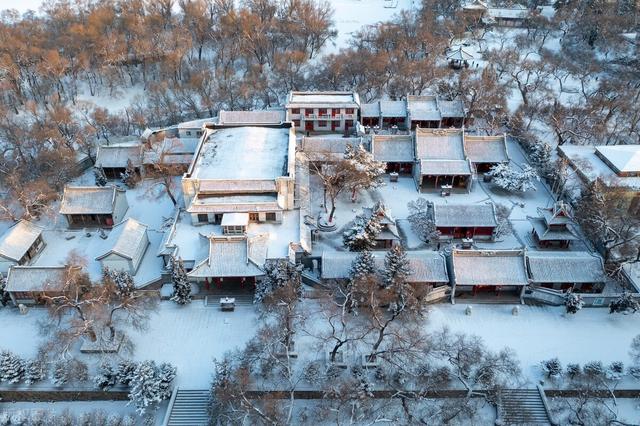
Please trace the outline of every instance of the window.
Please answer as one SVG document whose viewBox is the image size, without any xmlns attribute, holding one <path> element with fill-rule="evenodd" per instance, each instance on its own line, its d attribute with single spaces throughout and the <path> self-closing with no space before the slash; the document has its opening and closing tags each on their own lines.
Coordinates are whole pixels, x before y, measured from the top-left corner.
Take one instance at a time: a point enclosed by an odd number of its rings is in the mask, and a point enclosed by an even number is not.
<svg viewBox="0 0 640 426">
<path fill-rule="evenodd" d="M 231 226 L 225 226 L 223 230 L 225 234 L 237 235 L 245 233 L 244 232 L 244 227 L 240 225 L 233 225 Z"/>
<path fill-rule="evenodd" d="M 345 120 L 345 127 L 352 127 L 353 125 L 353 121 L 351 120 Z"/>
<path fill-rule="evenodd" d="M 345 113 L 348 114 L 354 114 L 354 109 L 352 108 L 346 108 Z"/>
<path fill-rule="evenodd" d="M 249 213 L 249 221 L 257 222 L 259 220 L 259 216 L 258 213 Z"/>
<path fill-rule="evenodd" d="M 327 121 L 321 120 L 322 121 L 318 121 L 318 127 L 326 127 L 327 125 Z"/>
<path fill-rule="evenodd" d="M 304 110 L 305 116 L 309 116 L 313 114 L 314 113 L 314 109 L 306 109 Z"/>
<path fill-rule="evenodd" d="M 270 212 L 272 213 L 266 213 L 266 220 L 269 221 L 275 221 L 276 219 L 276 213 L 274 212 Z"/>
<path fill-rule="evenodd" d="M 189 136 L 191 136 L 191 131 L 186 131 L 186 135 Z"/>
<path fill-rule="evenodd" d="M 196 136 L 200 137 L 201 135 L 202 137 L 203 132 L 201 131 L 197 131 L 196 134 Z"/>
<path fill-rule="evenodd" d="M 198 222 L 201 223 L 207 223 L 208 221 L 208 215 L 206 214 L 198 214 Z"/>
<path fill-rule="evenodd" d="M 293 120 L 293 123 L 296 128 L 299 128 L 300 126 L 300 120 Z"/>
<path fill-rule="evenodd" d="M 291 110 L 291 114 L 300 114 L 300 109 L 298 108 L 292 108 Z"/>
<path fill-rule="evenodd" d="M 326 116 L 327 114 L 327 109 L 325 108 L 320 108 L 319 111 L 319 115 L 322 116 Z"/>
</svg>

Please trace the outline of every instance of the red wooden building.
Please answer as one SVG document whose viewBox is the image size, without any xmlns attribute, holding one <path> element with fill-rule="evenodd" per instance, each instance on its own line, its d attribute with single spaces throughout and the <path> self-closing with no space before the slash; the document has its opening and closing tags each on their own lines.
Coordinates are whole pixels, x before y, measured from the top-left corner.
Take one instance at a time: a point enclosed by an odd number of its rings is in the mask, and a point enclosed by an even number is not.
<svg viewBox="0 0 640 426">
<path fill-rule="evenodd" d="M 436 227 L 441 234 L 440 239 L 444 240 L 453 239 L 470 238 L 482 240 L 494 240 L 496 229 L 498 225 L 495 212 L 495 207 L 493 203 L 485 203 L 487 204 L 467 205 L 439 204 L 433 205 L 433 216 Z"/>
</svg>

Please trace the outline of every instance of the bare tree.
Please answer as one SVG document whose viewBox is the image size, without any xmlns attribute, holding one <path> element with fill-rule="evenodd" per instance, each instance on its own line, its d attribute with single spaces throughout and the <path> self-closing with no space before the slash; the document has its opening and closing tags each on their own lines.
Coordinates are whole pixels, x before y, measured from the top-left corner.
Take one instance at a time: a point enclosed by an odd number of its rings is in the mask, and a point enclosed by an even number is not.
<svg viewBox="0 0 640 426">
<path fill-rule="evenodd" d="M 84 268 L 86 261 L 77 254 L 72 252 L 67 259 L 67 265 L 58 282 L 51 283 L 51 287 L 60 289 L 54 293 L 44 292 L 38 296 L 45 303 L 49 310 L 51 323 L 44 326 L 54 336 L 50 344 L 64 355 L 68 353 L 75 342 L 82 337 L 94 342 L 101 342 L 105 344 L 113 344 L 118 336 L 122 337 L 123 343 L 131 347 L 130 342 L 126 340 L 125 327 L 129 326 L 135 329 L 144 329 L 148 323 L 149 313 L 156 307 L 157 299 L 148 293 L 136 289 L 130 276 L 126 273 L 105 271 L 101 283 L 92 283 Z"/>
<path fill-rule="evenodd" d="M 578 202 L 575 216 L 582 229 L 591 242 L 602 250 L 605 262 L 613 274 L 618 273 L 623 265 L 640 261 L 640 225 L 637 215 L 629 214 L 630 201 L 628 192 L 621 188 L 607 187 L 597 179 L 586 190 Z"/>
<path fill-rule="evenodd" d="M 183 145 L 179 138 L 164 138 L 164 132 L 159 132 L 144 148 L 144 154 L 146 170 L 146 176 L 157 180 L 156 185 L 151 186 L 150 189 L 156 186 L 160 186 L 170 199 L 175 207 L 178 203 L 176 197 L 176 177 L 186 170 L 182 162 L 180 153 L 184 150 Z"/>
</svg>

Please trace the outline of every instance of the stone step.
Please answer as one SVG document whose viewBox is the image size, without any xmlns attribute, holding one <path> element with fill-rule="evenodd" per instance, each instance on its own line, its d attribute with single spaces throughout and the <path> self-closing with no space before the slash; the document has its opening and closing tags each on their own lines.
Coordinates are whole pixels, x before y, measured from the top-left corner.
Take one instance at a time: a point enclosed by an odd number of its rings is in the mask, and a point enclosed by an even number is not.
<svg viewBox="0 0 640 426">
<path fill-rule="evenodd" d="M 171 401 L 167 418 L 164 424 L 167 426 L 204 426 L 210 424 L 208 409 L 210 401 L 210 395 L 208 390 L 177 389 L 175 396 Z"/>
<path fill-rule="evenodd" d="M 552 424 L 547 408 L 543 399 L 543 391 L 536 389 L 507 389 L 502 391 L 499 404 L 500 422 L 506 425 L 548 425 Z"/>
</svg>

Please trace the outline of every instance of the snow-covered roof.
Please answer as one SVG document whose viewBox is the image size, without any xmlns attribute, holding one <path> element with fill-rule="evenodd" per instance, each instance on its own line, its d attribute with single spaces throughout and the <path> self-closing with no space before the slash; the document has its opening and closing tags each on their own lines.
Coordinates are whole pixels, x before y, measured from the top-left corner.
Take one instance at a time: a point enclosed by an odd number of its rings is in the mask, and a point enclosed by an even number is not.
<svg viewBox="0 0 640 426">
<path fill-rule="evenodd" d="M 217 180 L 208 180 L 200 181 L 198 187 L 198 192 L 201 194 L 228 194 L 239 193 L 243 194 L 254 193 L 272 193 L 277 191 L 275 181 L 271 179 L 230 180 L 224 179 Z"/>
<path fill-rule="evenodd" d="M 167 237 L 163 242 L 162 246 L 156 255 L 177 255 L 186 262 L 200 262 L 208 256 L 209 243 L 208 236 L 215 233 L 221 233 L 221 228 L 216 225 L 209 224 L 193 226 L 191 216 L 187 211 L 179 211 L 176 217 L 171 229 L 166 233 Z"/>
<path fill-rule="evenodd" d="M 86 271 L 90 276 L 92 280 L 99 281 L 102 276 L 102 263 L 94 260 L 99 256 L 107 252 L 113 247 L 114 241 L 108 238 L 102 239 L 103 232 L 89 232 L 81 230 L 53 229 L 43 231 L 43 239 L 46 243 L 40 255 L 32 261 L 32 266 L 65 266 L 68 262 L 68 254 L 72 252 L 77 253 L 90 260 L 86 266 Z M 154 255 L 145 255 L 138 266 L 134 279 L 136 286 L 140 287 L 159 278 L 163 267 L 163 261 Z M 146 251 L 150 253 L 155 253 L 161 243 L 164 236 L 164 232 L 148 229 L 147 236 L 150 244 Z M 106 231 L 109 235 L 112 230 Z"/>
<path fill-rule="evenodd" d="M 21 220 L 15 224 L 0 237 L 0 256 L 13 261 L 18 262 L 31 247 L 42 233 L 42 228 L 26 220 Z"/>
<path fill-rule="evenodd" d="M 400 240 L 400 236 L 398 230 L 395 218 L 393 218 L 385 205 L 380 201 L 373 206 L 373 208 L 363 207 L 363 214 L 367 217 L 371 217 L 375 214 L 383 228 L 380 231 L 375 237 L 376 240 Z"/>
<path fill-rule="evenodd" d="M 199 195 L 194 198 L 187 209 L 188 213 L 219 213 L 242 212 L 270 212 L 282 210 L 277 201 L 277 196 L 265 194 L 252 194 L 248 195 L 237 195 L 215 196 Z"/>
<path fill-rule="evenodd" d="M 135 144 L 127 143 L 129 144 L 109 145 L 99 145 L 96 156 L 96 167 L 117 168 L 125 168 L 129 160 L 134 167 L 141 165 L 141 152 L 142 146 L 139 144 Z"/>
<path fill-rule="evenodd" d="M 560 200 L 555 203 L 552 207 L 546 208 L 537 208 L 538 212 L 548 225 L 564 225 L 573 224 L 572 213 L 569 205 L 564 202 Z"/>
<path fill-rule="evenodd" d="M 142 132 L 141 137 L 141 139 L 148 139 L 152 134 L 153 136 L 154 131 L 148 127 Z"/>
<path fill-rule="evenodd" d="M 194 154 L 200 141 L 201 137 L 181 137 L 177 138 L 164 138 L 165 152 L 173 154 Z"/>
<path fill-rule="evenodd" d="M 287 100 L 286 108 L 306 108 L 331 107 L 354 108 L 359 108 L 360 102 L 358 94 L 354 92 L 344 91 L 327 91 L 301 92 L 293 91 L 289 93 Z"/>
<path fill-rule="evenodd" d="M 524 19 L 528 16 L 530 11 L 525 7 L 521 5 L 515 5 L 511 8 L 489 8 L 486 13 L 492 18 L 496 19 L 500 19 L 519 20 Z"/>
<path fill-rule="evenodd" d="M 346 138 L 339 136 L 327 136 L 325 137 L 302 137 L 301 142 L 301 149 L 308 157 L 312 161 L 337 161 L 343 158 L 347 146 L 356 147 L 362 143 L 362 138 L 359 137 L 355 138 L 350 137 Z"/>
<path fill-rule="evenodd" d="M 9 268 L 6 283 L 6 291 L 11 292 L 53 291 L 60 291 L 63 287 L 63 283 L 66 267 L 64 266 L 13 266 Z"/>
<path fill-rule="evenodd" d="M 216 117 L 209 117 L 207 118 L 199 119 L 182 122 L 177 125 L 177 128 L 182 129 L 194 129 L 198 130 L 203 128 L 205 124 L 212 123 L 216 121 Z"/>
<path fill-rule="evenodd" d="M 449 278 L 444 257 L 440 252 L 430 251 L 407 251 L 406 254 L 412 272 L 408 278 L 407 282 L 424 283 L 449 283 Z M 358 253 L 354 252 L 345 252 L 329 251 L 325 250 L 322 254 L 322 270 L 321 277 L 324 279 L 345 279 L 349 277 L 352 264 Z M 378 270 L 384 269 L 384 260 L 386 252 L 377 251 L 372 253 Z"/>
<path fill-rule="evenodd" d="M 402 100 L 398 101 L 386 100 L 380 100 L 379 102 L 380 114 L 384 117 L 406 117 L 407 113 L 407 106 L 406 101 Z"/>
<path fill-rule="evenodd" d="M 414 150 L 413 139 L 411 135 L 372 135 L 372 152 L 376 161 L 389 162 L 414 162 Z"/>
<path fill-rule="evenodd" d="M 111 247 L 108 251 L 96 257 L 96 260 L 100 260 L 112 254 L 115 254 L 129 260 L 133 261 L 134 265 L 138 265 L 141 259 L 144 254 L 144 250 L 140 250 L 141 246 L 148 244 L 148 238 L 146 238 L 147 226 L 132 218 L 130 218 L 114 226 L 107 239 Z"/>
<path fill-rule="evenodd" d="M 559 241 L 564 240 L 569 241 L 574 240 L 578 240 L 579 238 L 571 228 L 567 227 L 557 229 L 553 229 L 548 226 L 544 218 L 538 217 L 531 217 L 527 216 L 528 221 L 530 222 L 537 236 L 540 241 Z"/>
<path fill-rule="evenodd" d="M 370 103 L 362 104 L 360 108 L 360 112 L 362 117 L 376 118 L 381 116 L 384 117 L 401 117 L 403 118 L 407 116 L 407 103 L 403 100 L 393 101 L 395 100 L 378 100 Z"/>
<path fill-rule="evenodd" d="M 622 266 L 622 270 L 623 274 L 627 279 L 627 280 L 635 290 L 635 292 L 640 293 L 640 263 L 636 262 L 634 263 L 627 263 Z"/>
<path fill-rule="evenodd" d="M 230 226 L 247 226 L 249 222 L 249 217 L 248 213 L 224 213 L 221 222 L 221 227 Z"/>
<path fill-rule="evenodd" d="M 236 111 L 220 111 L 218 120 L 219 124 L 279 124 L 285 120 L 285 110 L 275 110 Z"/>
<path fill-rule="evenodd" d="M 360 108 L 361 117 L 366 118 L 378 118 L 380 115 L 380 101 L 376 101 L 371 103 L 363 103 Z"/>
<path fill-rule="evenodd" d="M 188 165 L 192 162 L 193 154 L 163 154 L 161 158 L 162 164 L 167 165 Z M 143 154 L 143 164 L 147 165 L 152 164 L 159 163 L 160 157 L 156 152 L 150 151 L 145 151 Z"/>
<path fill-rule="evenodd" d="M 436 97 L 431 95 L 409 95 L 407 98 L 407 110 L 411 121 L 438 121 L 441 119 L 441 115 L 438 106 Z"/>
<path fill-rule="evenodd" d="M 471 167 L 468 160 L 420 160 L 420 171 L 421 175 L 431 175 L 435 176 L 452 175 L 472 175 Z"/>
<path fill-rule="evenodd" d="M 460 100 L 446 100 L 438 99 L 438 107 L 442 117 L 445 118 L 451 117 L 452 118 L 465 118 L 464 103 Z"/>
<path fill-rule="evenodd" d="M 142 164 L 152 164 L 157 162 L 161 159 L 163 164 L 190 164 L 200 139 L 195 137 L 173 137 L 171 138 L 167 137 L 161 141 L 153 143 L 151 147 L 143 149 L 143 155 Z"/>
<path fill-rule="evenodd" d="M 189 276 L 197 278 L 236 277 L 253 277 L 263 275 L 263 272 L 261 268 L 264 264 L 267 254 L 267 243 L 268 235 L 258 235 L 253 237 L 235 236 L 224 237 L 214 236 L 210 236 L 209 254 L 208 258 L 196 265 L 192 271 L 188 273 Z"/>
<path fill-rule="evenodd" d="M 640 145 L 620 145 L 608 146 L 595 146 L 596 154 L 606 162 L 617 174 L 626 173 L 634 174 L 635 173 L 640 173 Z"/>
<path fill-rule="evenodd" d="M 417 128 L 415 132 L 416 142 L 416 156 L 420 159 L 428 159 L 432 160 L 436 159 L 445 160 L 465 160 L 463 141 L 463 130 L 459 129 L 427 129 Z"/>
<path fill-rule="evenodd" d="M 201 179 L 274 179 L 284 175 L 286 169 L 290 142 L 290 127 L 275 127 L 244 126 L 226 128 L 210 129 L 199 147 L 189 171 L 190 178 Z"/>
<path fill-rule="evenodd" d="M 525 263 L 524 252 L 521 250 L 453 250 L 452 255 L 453 274 L 456 285 L 508 285 L 523 286 L 528 284 L 528 278 Z"/>
<path fill-rule="evenodd" d="M 479 0 L 476 0 L 472 2 L 472 3 L 464 5 L 463 8 L 465 10 L 486 10 L 488 7 L 486 3 Z"/>
<path fill-rule="evenodd" d="M 585 252 L 579 252 L 537 251 L 527 253 L 527 260 L 531 281 L 537 283 L 594 283 L 606 281 L 606 277 L 603 262 L 601 257 Z"/>
<path fill-rule="evenodd" d="M 473 55 L 469 53 L 460 47 L 457 47 L 459 48 L 450 51 L 447 55 L 447 60 L 460 61 L 468 61 L 474 59 Z"/>
<path fill-rule="evenodd" d="M 117 191 L 125 191 L 114 186 L 96 187 L 98 186 L 82 187 L 77 187 L 65 186 L 60 209 L 60 214 L 109 214 L 113 213 L 115 204 L 117 199 L 116 195 Z"/>
<path fill-rule="evenodd" d="M 434 204 L 433 208 L 434 212 L 434 219 L 437 227 L 497 227 L 497 222 L 495 212 L 495 208 L 493 203 L 486 203 L 484 204 Z"/>
<path fill-rule="evenodd" d="M 613 187 L 625 187 L 637 189 L 640 188 L 640 177 L 630 176 L 618 176 L 615 171 L 596 154 L 596 148 L 591 146 L 562 145 L 557 148 L 560 155 L 567 158 L 572 167 L 582 179 L 592 182 L 598 179 L 606 185 Z M 632 145 L 636 147 L 640 147 L 640 145 Z"/>
<path fill-rule="evenodd" d="M 506 139 L 506 135 L 490 136 L 478 136 L 464 134 L 464 149 L 467 156 L 471 161 L 473 163 L 495 163 L 508 162 L 509 158 L 507 150 Z"/>
</svg>

